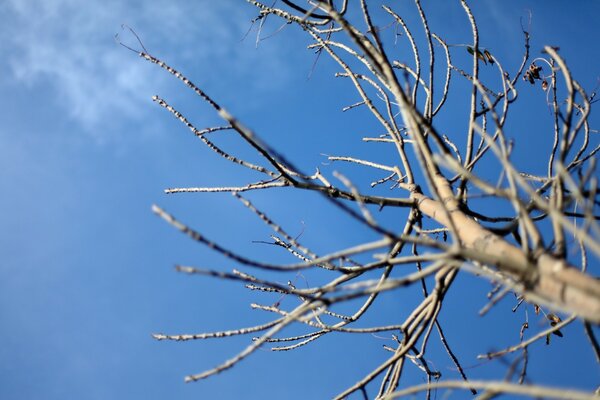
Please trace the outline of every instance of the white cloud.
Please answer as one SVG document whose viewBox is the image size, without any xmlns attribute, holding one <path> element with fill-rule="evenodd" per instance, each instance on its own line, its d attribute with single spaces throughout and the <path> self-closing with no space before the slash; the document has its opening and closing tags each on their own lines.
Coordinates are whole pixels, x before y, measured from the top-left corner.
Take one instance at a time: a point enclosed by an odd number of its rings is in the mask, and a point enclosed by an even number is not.
<svg viewBox="0 0 600 400">
<path fill-rule="evenodd" d="M 158 49 L 171 64 L 193 63 L 203 69 L 219 70 L 219 63 L 226 63 L 226 69 L 242 76 L 252 69 L 262 69 L 265 79 L 257 88 L 280 84 L 285 78 L 285 69 L 281 64 L 283 59 L 270 57 L 275 49 L 258 52 L 233 52 L 231 44 L 238 42 L 249 25 L 250 15 L 246 6 L 237 2 L 198 1 L 143 2 L 56 0 L 9 0 L 0 9 L 0 24 L 5 25 L 0 35 L 0 48 L 6 56 L 10 74 L 21 84 L 31 88 L 42 83 L 49 83 L 56 92 L 56 98 L 68 115 L 90 131 L 96 130 L 100 124 L 120 112 L 139 119 L 148 109 L 148 98 L 157 91 L 167 78 L 166 73 L 157 79 L 156 69 L 139 60 L 132 61 L 132 57 L 113 41 L 112 35 L 120 31 L 120 24 L 124 22 L 137 28 L 150 50 Z M 134 46 L 133 36 L 124 32 L 128 42 Z M 211 60 L 201 64 L 199 60 Z"/>
</svg>

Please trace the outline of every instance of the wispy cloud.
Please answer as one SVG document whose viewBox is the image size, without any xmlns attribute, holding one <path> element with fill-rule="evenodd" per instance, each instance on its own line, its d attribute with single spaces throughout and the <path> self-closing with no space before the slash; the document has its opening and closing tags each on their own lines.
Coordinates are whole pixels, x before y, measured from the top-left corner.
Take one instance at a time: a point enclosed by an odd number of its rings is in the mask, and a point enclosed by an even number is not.
<svg viewBox="0 0 600 400">
<path fill-rule="evenodd" d="M 192 63 L 197 68 L 194 72 L 219 69 L 221 63 L 227 72 L 243 77 L 258 69 L 263 71 L 266 80 L 257 84 L 257 89 L 284 82 L 286 68 L 282 66 L 282 58 L 272 58 L 262 48 L 260 52 L 243 51 L 232 49 L 231 43 L 237 43 L 249 26 L 250 15 L 245 5 L 237 2 L 200 1 L 196 2 L 129 2 L 92 0 L 84 2 L 73 0 L 8 0 L 0 9 L 0 22 L 4 27 L 0 32 L 0 49 L 5 56 L 5 65 L 14 78 L 23 85 L 34 88 L 41 83 L 50 84 L 67 115 L 89 130 L 93 130 L 116 113 L 125 113 L 132 118 L 141 118 L 147 108 L 148 97 L 163 85 L 166 77 L 157 81 L 156 70 L 142 62 L 132 62 L 122 47 L 116 45 L 111 36 L 120 30 L 120 24 L 125 22 L 142 31 L 151 51 L 157 49 L 172 63 Z"/>
</svg>

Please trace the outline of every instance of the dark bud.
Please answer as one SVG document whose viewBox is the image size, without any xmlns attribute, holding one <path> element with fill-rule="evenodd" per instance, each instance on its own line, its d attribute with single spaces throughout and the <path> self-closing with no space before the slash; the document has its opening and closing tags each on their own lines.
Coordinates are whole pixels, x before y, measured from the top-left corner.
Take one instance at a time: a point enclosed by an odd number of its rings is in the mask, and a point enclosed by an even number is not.
<svg viewBox="0 0 600 400">
<path fill-rule="evenodd" d="M 494 60 L 492 56 L 488 50 L 484 50 L 484 52 L 483 52 L 488 62 L 492 65 L 494 64 Z"/>
</svg>

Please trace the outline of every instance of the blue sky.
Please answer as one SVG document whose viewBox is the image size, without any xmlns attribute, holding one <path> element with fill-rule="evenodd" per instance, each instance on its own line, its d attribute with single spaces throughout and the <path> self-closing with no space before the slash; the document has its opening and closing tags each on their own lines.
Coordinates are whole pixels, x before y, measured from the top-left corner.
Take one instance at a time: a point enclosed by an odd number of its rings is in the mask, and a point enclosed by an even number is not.
<svg viewBox="0 0 600 400">
<path fill-rule="evenodd" d="M 170 101 L 200 127 L 219 125 L 219 120 L 210 109 L 172 77 L 118 45 L 112 40 L 123 22 L 135 28 L 149 51 L 183 72 L 264 139 L 307 172 L 319 166 L 329 174 L 339 166 L 326 164 L 322 153 L 386 159 L 386 150 L 365 147 L 359 139 L 375 125 L 360 111 L 341 114 L 339 109 L 358 100 L 347 82 L 331 77 L 336 70 L 323 56 L 312 73 L 314 55 L 305 49 L 306 39 L 299 30 L 288 26 L 257 46 L 255 29 L 242 41 L 256 12 L 243 1 L 150 1 L 4 0 L 0 5 L 0 121 L 0 184 L 4 190 L 0 200 L 0 327 L 0 399 L 36 399 L 291 398 L 328 398 L 357 381 L 384 356 L 385 338 L 330 336 L 298 352 L 274 353 L 263 351 L 221 375 L 195 384 L 183 384 L 183 377 L 212 367 L 241 350 L 249 338 L 180 343 L 155 342 L 150 333 L 190 333 L 231 329 L 266 321 L 270 316 L 251 310 L 248 304 L 262 299 L 235 284 L 177 274 L 171 267 L 177 263 L 231 270 L 235 265 L 182 236 L 151 213 L 150 206 L 157 203 L 209 236 L 250 256 L 290 262 L 286 255 L 251 241 L 268 240 L 269 230 L 228 194 L 164 195 L 164 188 L 183 186 L 241 185 L 254 177 L 222 161 L 150 99 L 155 93 Z M 557 45 L 583 87 L 590 91 L 598 84 L 600 59 L 598 50 L 600 2 L 485 1 L 473 8 L 480 25 L 482 41 L 512 72 L 521 60 L 522 37 L 518 19 L 532 10 L 532 54 L 536 57 L 544 44 Z M 489 285 L 463 273 L 456 296 L 450 294 L 441 319 L 449 327 L 451 344 L 472 376 L 489 377 L 503 370 L 487 363 L 477 365 L 475 354 L 516 343 L 525 312 L 514 317 L 511 300 L 499 304 L 483 322 L 474 316 L 484 304 Z M 316 196 L 284 190 L 247 196 L 257 205 L 322 254 L 373 237 Z M 533 348 L 529 375 L 534 382 L 552 384 L 562 380 L 575 387 L 592 390 L 599 374 L 579 325 L 573 324 L 548 348 L 540 344 Z M 454 44 L 470 41 L 461 8 L 443 1 L 427 5 L 432 28 Z M 535 169 L 546 165 L 530 155 L 543 136 L 528 121 L 527 112 L 516 112 L 512 124 L 523 164 Z M 398 322 L 412 292 L 382 301 L 380 316 L 398 315 Z M 520 83 L 522 95 L 537 115 L 547 114 L 542 93 Z M 238 154 L 257 158 L 229 133 L 220 142 Z M 363 188 L 371 179 L 356 169 L 339 167 Z M 456 377 L 449 360 L 440 355 L 443 376 Z M 483 330 L 463 329 L 454 322 L 463 318 Z M 281 25 L 272 21 L 262 34 L 275 32 Z M 409 22 L 415 22 L 409 2 L 404 1 Z M 399 214 L 385 210 L 381 218 L 396 218 Z M 420 384 L 421 377 L 415 372 L 407 377 Z M 129 44 L 135 45 L 132 36 L 122 32 Z M 449 133 L 461 127 L 447 125 Z M 320 279 L 307 273 L 306 279 Z"/>
</svg>

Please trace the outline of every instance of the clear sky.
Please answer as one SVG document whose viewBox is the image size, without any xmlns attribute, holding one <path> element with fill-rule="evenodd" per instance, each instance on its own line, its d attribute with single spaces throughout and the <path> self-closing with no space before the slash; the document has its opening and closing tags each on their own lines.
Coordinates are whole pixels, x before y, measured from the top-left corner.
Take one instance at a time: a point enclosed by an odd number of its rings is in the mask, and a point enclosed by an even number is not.
<svg viewBox="0 0 600 400">
<path fill-rule="evenodd" d="M 172 267 L 177 263 L 231 270 L 235 265 L 192 242 L 152 214 L 150 206 L 157 203 L 212 238 L 247 255 L 290 263 L 285 254 L 251 241 L 268 240 L 269 230 L 229 194 L 163 194 L 165 188 L 183 186 L 240 185 L 251 181 L 252 176 L 221 161 L 177 121 L 150 100 L 157 93 L 174 104 L 201 128 L 220 124 L 214 112 L 168 74 L 115 43 L 113 36 L 124 22 L 135 29 L 150 52 L 180 70 L 306 172 L 319 165 L 329 175 L 338 165 L 326 165 L 323 154 L 374 156 L 359 140 L 374 122 L 364 120 L 362 112 L 341 114 L 341 108 L 358 100 L 348 83 L 331 77 L 338 70 L 322 56 L 313 71 L 314 54 L 306 49 L 306 40 L 298 29 L 272 22 L 261 35 L 276 34 L 256 46 L 256 29 L 245 36 L 257 12 L 243 1 L 2 0 L 0 4 L 0 273 L 0 399 L 71 399 L 328 398 L 355 382 L 384 358 L 382 337 L 348 337 L 331 335 L 296 352 L 274 353 L 262 350 L 233 369 L 206 381 L 184 385 L 183 376 L 213 367 L 245 347 L 250 337 L 183 343 L 156 342 L 150 333 L 198 333 L 253 325 L 270 317 L 248 307 L 262 298 L 237 284 L 177 274 Z M 598 83 L 600 59 L 598 50 L 600 3 L 596 1 L 482 1 L 474 8 L 483 43 L 513 72 L 520 61 L 523 43 L 519 20 L 531 11 L 532 56 L 538 56 L 543 44 L 557 45 L 583 87 L 590 93 Z M 503 369 L 477 364 L 474 355 L 518 342 L 518 328 L 524 319 L 524 308 L 512 315 L 513 299 L 500 303 L 480 325 L 459 321 L 475 321 L 489 287 L 464 274 L 460 278 L 461 297 L 450 294 L 441 319 L 451 326 L 449 340 L 472 376 L 489 377 Z M 366 233 L 316 196 L 284 191 L 248 195 L 252 200 L 321 253 L 364 241 Z M 554 384 L 563 380 L 576 388 L 592 390 L 600 374 L 579 324 L 573 324 L 548 347 L 538 343 L 531 354 L 530 377 L 534 382 Z M 440 1 L 426 4 L 432 28 L 453 43 L 470 43 L 461 7 Z M 534 131 L 526 113 L 516 113 L 513 135 L 526 165 L 536 168 Z M 537 102 L 534 115 L 546 113 L 543 94 L 520 82 L 525 101 Z M 390 298 L 381 307 L 382 314 L 402 316 L 403 300 Z M 220 142 L 237 154 L 255 157 L 228 133 Z M 457 378 L 450 361 L 441 357 L 443 364 L 437 366 L 447 378 Z M 408 0 L 394 5 L 400 13 L 405 6 L 410 23 L 416 23 Z M 370 181 L 350 167 L 347 174 L 365 185 Z M 542 327 L 528 309 L 536 330 Z M 136 45 L 131 35 L 123 34 L 129 44 Z M 486 326 L 485 332 L 465 327 Z"/>
</svg>

